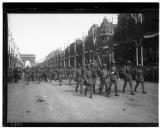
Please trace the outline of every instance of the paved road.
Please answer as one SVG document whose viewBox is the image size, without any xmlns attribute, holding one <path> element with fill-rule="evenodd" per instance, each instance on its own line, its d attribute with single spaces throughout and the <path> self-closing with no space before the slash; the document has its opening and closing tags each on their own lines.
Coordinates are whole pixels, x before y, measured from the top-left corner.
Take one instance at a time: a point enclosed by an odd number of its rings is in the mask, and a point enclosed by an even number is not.
<svg viewBox="0 0 160 128">
<path fill-rule="evenodd" d="M 146 83 L 146 88 L 147 94 L 142 94 L 141 87 L 138 88 L 138 91 L 135 96 L 130 95 L 129 87 L 126 88 L 126 95 L 119 92 L 120 96 L 118 97 L 114 96 L 114 88 L 112 88 L 111 96 L 109 98 L 95 94 L 93 96 L 93 100 L 80 94 L 80 92 L 76 93 L 75 90 L 75 83 L 71 86 L 68 85 L 68 81 L 63 81 L 63 86 L 59 86 L 57 82 L 53 81 L 51 84 L 46 82 L 41 82 L 39 85 L 35 82 L 31 82 L 28 86 L 24 81 L 19 81 L 16 85 L 15 83 L 11 84 L 8 84 L 8 121 L 11 122 L 144 122 L 151 123 L 153 122 L 158 123 L 158 84 L 154 83 Z M 123 81 L 121 81 L 119 85 L 119 90 L 122 90 Z"/>
</svg>

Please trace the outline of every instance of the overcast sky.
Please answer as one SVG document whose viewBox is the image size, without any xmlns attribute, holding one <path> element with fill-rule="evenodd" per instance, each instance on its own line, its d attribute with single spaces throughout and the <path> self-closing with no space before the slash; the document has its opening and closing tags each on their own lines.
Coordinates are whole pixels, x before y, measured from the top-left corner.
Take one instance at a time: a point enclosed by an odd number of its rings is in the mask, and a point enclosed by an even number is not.
<svg viewBox="0 0 160 128">
<path fill-rule="evenodd" d="M 93 24 L 98 24 L 99 26 L 102 22 L 104 17 L 108 18 L 111 22 L 113 16 L 113 23 L 116 24 L 117 22 L 117 14 L 9 14 L 8 17 L 9 33 L 12 32 L 13 37 L 16 44 L 19 48 L 20 49 L 20 53 L 25 54 L 35 54 L 36 56 L 36 62 L 42 59 L 53 50 L 62 47 L 63 50 L 65 44 L 66 47 L 68 42 L 68 44 L 75 42 L 73 41 L 78 38 L 82 38 L 83 35 L 87 35 L 88 31 Z"/>
</svg>

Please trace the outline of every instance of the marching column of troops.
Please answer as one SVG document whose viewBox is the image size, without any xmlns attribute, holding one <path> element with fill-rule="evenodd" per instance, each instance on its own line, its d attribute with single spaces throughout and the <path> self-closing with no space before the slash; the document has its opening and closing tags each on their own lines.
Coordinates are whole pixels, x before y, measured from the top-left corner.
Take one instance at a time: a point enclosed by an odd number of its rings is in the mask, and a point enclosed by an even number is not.
<svg viewBox="0 0 160 128">
<path fill-rule="evenodd" d="M 76 87 L 75 91 L 78 92 L 79 87 L 80 89 L 80 93 L 85 95 L 86 97 L 88 90 L 89 92 L 89 98 L 92 98 L 94 93 L 96 93 L 96 88 L 97 82 L 99 79 L 98 91 L 100 95 L 104 95 L 103 94 L 107 97 L 109 97 L 111 90 L 113 84 L 114 86 L 115 96 L 119 96 L 118 91 L 119 82 L 120 78 L 119 73 L 115 65 L 115 64 L 114 60 L 109 68 L 108 68 L 106 64 L 102 64 L 102 67 L 97 66 L 95 63 L 89 63 L 89 64 L 85 66 L 80 66 L 79 63 L 77 68 L 71 66 L 67 68 L 60 67 L 58 68 L 39 67 L 31 68 L 27 67 L 24 71 L 25 75 L 25 80 L 26 80 L 28 84 L 28 86 L 30 81 L 38 81 L 38 85 L 41 81 L 44 81 L 52 83 L 52 80 L 57 81 L 58 81 L 60 86 L 63 86 L 62 81 L 64 80 L 68 80 L 69 82 L 70 87 L 72 85 L 72 81 L 76 81 Z M 132 80 L 133 73 L 131 65 L 131 61 L 127 61 L 127 62 L 124 66 L 122 72 L 122 79 L 124 79 L 124 83 L 122 92 L 125 93 L 125 89 L 127 85 L 127 83 L 129 83 L 131 94 L 131 95 L 135 95 L 134 91 L 135 92 L 137 91 L 137 87 L 138 87 L 140 83 L 142 86 L 142 91 L 145 95 L 146 92 L 144 86 L 144 79 L 143 75 L 144 75 L 143 69 L 141 65 L 136 66 L 136 72 L 134 73 L 135 77 L 136 84 L 133 90 L 133 78 Z"/>
</svg>

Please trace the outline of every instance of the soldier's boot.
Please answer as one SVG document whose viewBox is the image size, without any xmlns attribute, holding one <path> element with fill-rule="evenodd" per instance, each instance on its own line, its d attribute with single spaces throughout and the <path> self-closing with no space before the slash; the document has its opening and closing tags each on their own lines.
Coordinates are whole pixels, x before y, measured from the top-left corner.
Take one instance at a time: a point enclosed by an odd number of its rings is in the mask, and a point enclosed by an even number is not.
<svg viewBox="0 0 160 128">
<path fill-rule="evenodd" d="M 136 85 L 134 89 L 134 92 L 137 92 L 137 88 L 139 84 L 138 80 L 137 82 L 136 80 Z"/>
<path fill-rule="evenodd" d="M 99 93 L 101 96 L 102 92 L 102 88 L 100 84 L 99 89 Z"/>
<path fill-rule="evenodd" d="M 125 93 L 125 89 L 127 84 L 127 81 L 124 81 L 123 90 L 122 92 Z"/>
<path fill-rule="evenodd" d="M 119 96 L 117 90 L 117 83 L 116 82 L 114 83 L 115 87 L 115 96 Z"/>
<path fill-rule="evenodd" d="M 106 84 L 105 91 L 105 96 L 108 97 L 109 97 L 109 89 L 107 85 Z"/>
<path fill-rule="evenodd" d="M 112 87 L 112 82 L 110 82 L 108 90 L 108 95 L 110 95 L 111 85 Z"/>
<path fill-rule="evenodd" d="M 95 93 L 95 83 L 93 86 L 93 93 Z"/>
<path fill-rule="evenodd" d="M 82 89 L 83 91 L 82 83 L 81 86 L 80 92 L 82 95 Z"/>
<path fill-rule="evenodd" d="M 92 86 L 94 85 L 90 85 L 90 94 L 89 98 L 93 98 L 92 95 L 92 91 L 93 87 Z"/>
<path fill-rule="evenodd" d="M 78 83 L 76 86 L 76 93 L 78 90 Z"/>
<path fill-rule="evenodd" d="M 86 84 L 85 93 L 85 97 L 87 94 L 87 86 Z"/>
<path fill-rule="evenodd" d="M 131 88 L 131 95 L 135 95 L 135 94 Z"/>
</svg>

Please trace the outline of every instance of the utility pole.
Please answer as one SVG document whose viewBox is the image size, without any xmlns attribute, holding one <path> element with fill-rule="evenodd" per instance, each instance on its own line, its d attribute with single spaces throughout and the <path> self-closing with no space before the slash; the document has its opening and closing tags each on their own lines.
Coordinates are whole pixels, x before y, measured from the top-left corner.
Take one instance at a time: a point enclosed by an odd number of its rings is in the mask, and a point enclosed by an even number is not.
<svg viewBox="0 0 160 128">
<path fill-rule="evenodd" d="M 143 37 L 143 33 L 139 30 L 143 29 L 141 28 L 142 24 L 143 18 L 141 13 L 137 14 L 131 14 L 132 18 L 135 20 L 136 34 L 135 38 L 136 50 L 136 63 L 138 67 L 139 63 L 139 59 L 138 61 L 139 55 L 138 50 L 140 46 L 141 56 L 140 54 L 141 58 L 141 64 L 143 67 L 143 47 L 142 43 Z"/>
</svg>

